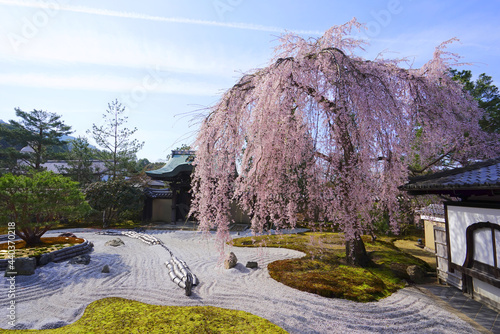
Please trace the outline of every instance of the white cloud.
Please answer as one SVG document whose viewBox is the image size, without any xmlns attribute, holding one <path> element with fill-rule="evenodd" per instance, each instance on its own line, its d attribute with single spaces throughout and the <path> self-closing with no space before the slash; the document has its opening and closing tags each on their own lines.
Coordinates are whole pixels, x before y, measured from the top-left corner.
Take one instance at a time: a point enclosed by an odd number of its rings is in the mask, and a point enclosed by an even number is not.
<svg viewBox="0 0 500 334">
<path fill-rule="evenodd" d="M 108 10 L 106 9 L 93 8 L 82 6 L 77 6 L 61 4 L 61 1 L 54 0 L 46 3 L 44 2 L 5 0 L 0 0 L 0 4 L 38 8 L 54 9 L 58 10 L 89 14 L 124 18 L 163 22 L 196 25 L 220 27 L 226 28 L 272 32 L 284 33 L 286 29 L 280 27 L 259 25 L 246 23 L 232 22 L 222 22 L 210 20 L 202 20 L 179 17 L 168 17 L 149 15 L 140 13 Z M 294 33 L 312 35 L 322 35 L 322 32 L 313 30 L 290 30 Z"/>
<path fill-rule="evenodd" d="M 146 68 L 159 68 L 163 71 L 180 73 L 201 74 L 225 77 L 233 77 L 235 69 L 244 69 L 255 60 L 255 55 L 245 55 L 237 57 L 229 55 L 226 51 L 215 48 L 201 53 L 197 48 L 193 48 L 189 45 L 181 45 L 168 42 L 161 43 L 153 40 L 147 41 L 147 49 L 144 41 L 128 36 L 107 34 L 92 30 L 85 31 L 79 30 L 58 31 L 54 29 L 45 31 L 43 35 L 27 42 L 16 50 L 8 45 L 0 46 L 0 60 L 18 63 L 23 62 L 37 64 L 44 63 L 57 66 L 77 63 L 141 69 Z"/>
<path fill-rule="evenodd" d="M 189 81 L 173 78 L 155 78 L 152 74 L 147 74 L 142 78 L 127 78 L 118 76 L 104 75 L 70 75 L 66 76 L 54 75 L 49 75 L 44 73 L 14 74 L 6 74 L 4 73 L 0 75 L 0 85 L 60 89 L 66 89 L 115 92 L 121 93 L 128 96 L 132 99 L 141 100 L 145 94 L 154 93 L 163 93 L 183 95 L 206 96 L 215 96 L 219 91 L 220 87 L 210 83 L 199 81 Z"/>
</svg>

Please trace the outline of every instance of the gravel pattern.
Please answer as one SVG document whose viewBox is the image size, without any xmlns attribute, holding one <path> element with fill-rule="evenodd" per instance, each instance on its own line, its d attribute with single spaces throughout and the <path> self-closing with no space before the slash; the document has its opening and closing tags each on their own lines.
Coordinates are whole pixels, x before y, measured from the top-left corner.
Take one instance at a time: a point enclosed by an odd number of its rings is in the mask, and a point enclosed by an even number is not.
<svg viewBox="0 0 500 334">
<path fill-rule="evenodd" d="M 473 333 L 477 332 L 468 323 L 438 306 L 434 300 L 414 288 L 406 288 L 378 302 L 359 303 L 338 299 L 330 299 L 292 289 L 270 278 L 266 265 L 276 260 L 300 257 L 303 253 L 287 249 L 265 248 L 228 248 L 225 252 L 234 251 L 240 263 L 234 268 L 227 270 L 222 267 L 219 253 L 212 240 L 205 238 L 199 232 L 169 231 L 147 231 L 159 239 L 179 258 L 185 261 L 200 280 L 189 298 L 169 278 L 165 263 L 171 256 L 161 245 L 147 245 L 138 239 L 124 238 L 125 245 L 117 247 L 105 246 L 105 242 L 112 239 L 112 235 L 99 235 L 92 232 L 78 232 L 77 236 L 93 242 L 94 248 L 89 265 L 70 264 L 66 262 L 48 264 L 37 269 L 33 276 L 17 276 L 15 285 L 16 329 L 42 329 L 59 327 L 76 321 L 82 314 L 89 303 L 105 297 L 122 297 L 152 304 L 185 306 L 208 305 L 246 311 L 269 320 L 291 333 Z M 10 285 L 6 278 L 2 278 L 0 285 L 0 328 L 11 328 L 7 322 L 8 308 L 11 299 L 7 298 Z M 260 266 L 256 269 L 247 269 L 244 264 L 248 261 L 256 261 Z M 101 268 L 107 264 L 110 268 L 110 273 L 102 273 Z"/>
</svg>

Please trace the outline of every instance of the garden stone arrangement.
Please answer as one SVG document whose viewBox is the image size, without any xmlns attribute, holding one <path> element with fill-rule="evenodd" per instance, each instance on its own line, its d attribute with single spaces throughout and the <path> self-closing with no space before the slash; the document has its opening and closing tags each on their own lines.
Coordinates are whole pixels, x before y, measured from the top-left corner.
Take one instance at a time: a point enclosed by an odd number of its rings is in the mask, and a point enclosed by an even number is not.
<svg viewBox="0 0 500 334">
<path fill-rule="evenodd" d="M 16 329 L 46 329 L 64 326 L 79 320 L 89 303 L 108 297 L 119 297 L 155 305 L 184 306 L 212 306 L 245 311 L 266 319 L 281 327 L 290 333 L 342 333 L 423 333 L 468 334 L 477 332 L 469 324 L 435 302 L 433 298 L 412 287 L 403 289 L 377 302 L 358 303 L 341 299 L 327 298 L 294 289 L 272 279 L 267 268 L 274 261 L 303 257 L 305 253 L 283 248 L 235 248 L 229 245 L 226 252 L 235 251 L 239 264 L 230 269 L 224 269 L 220 250 L 211 238 L 216 237 L 192 231 L 162 231 L 148 230 L 148 234 L 161 241 L 160 245 L 146 246 L 138 239 L 115 235 L 98 235 L 96 231 L 78 232 L 79 237 L 92 241 L 94 245 L 91 262 L 87 265 L 72 265 L 67 262 L 53 263 L 37 268 L 34 275 L 16 277 Z M 165 245 L 181 257 L 199 278 L 199 284 L 188 298 L 176 284 L 172 284 L 167 276 Z M 7 324 L 8 298 L 0 298 L 0 328 L 12 328 Z M 117 247 L 105 246 L 106 241 L 118 237 L 124 240 L 125 244 Z M 10 285 L 5 278 L 0 284 L 0 295 L 7 295 Z M 250 269 L 243 264 L 258 261 L 258 268 Z M 109 274 L 101 272 L 106 264 L 110 270 Z"/>
<path fill-rule="evenodd" d="M 67 260 L 71 258 L 85 254 L 91 251 L 93 247 L 93 243 L 88 241 L 84 239 L 84 242 L 68 247 L 40 255 L 37 259 L 32 257 L 33 260 L 27 260 L 28 258 L 16 258 L 14 265 L 14 272 L 16 272 L 20 275 L 29 275 L 33 273 L 36 266 L 43 266 L 51 262 L 61 262 Z M 9 259 L 0 259 L 0 270 L 6 270 L 8 263 Z M 33 272 L 30 273 L 30 270 L 26 271 L 19 266 L 25 267 L 27 262 L 32 263 L 32 267 L 34 264 Z M 8 276 L 7 271 L 6 272 L 5 276 Z M 18 272 L 18 266 L 20 270 Z"/>
<path fill-rule="evenodd" d="M 170 254 L 171 260 L 166 262 L 165 263 L 169 272 L 169 276 L 173 282 L 183 289 L 185 289 L 186 296 L 190 296 L 192 287 L 198 285 L 198 278 L 190 270 L 185 261 L 181 260 L 174 256 L 172 252 L 164 245 L 162 241 L 151 235 L 134 231 L 119 231 L 109 230 L 102 232 L 97 232 L 97 234 L 106 235 L 122 235 L 139 240 L 151 246 L 154 245 L 160 245 Z M 118 238 L 109 241 L 105 244 L 107 245 L 116 247 L 124 244 L 122 240 Z"/>
</svg>

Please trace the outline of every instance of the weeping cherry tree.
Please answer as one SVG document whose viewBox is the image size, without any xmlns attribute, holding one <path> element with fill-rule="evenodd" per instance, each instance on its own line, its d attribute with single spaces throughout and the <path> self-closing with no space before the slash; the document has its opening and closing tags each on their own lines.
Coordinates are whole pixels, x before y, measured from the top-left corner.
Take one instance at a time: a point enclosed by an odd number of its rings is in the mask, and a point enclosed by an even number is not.
<svg viewBox="0 0 500 334">
<path fill-rule="evenodd" d="M 367 61 L 353 53 L 363 47 L 363 41 L 351 37 L 351 31 L 365 28 L 354 19 L 344 25 L 331 27 L 320 39 L 308 40 L 292 34 L 284 35 L 269 66 L 243 76 L 210 111 L 202 123 L 196 142 L 197 153 L 194 163 L 192 212 L 198 219 L 202 230 L 217 228 L 219 241 L 223 244 L 229 239 L 228 226 L 231 222 L 230 207 L 235 202 L 252 217 L 251 224 L 254 231 L 261 232 L 270 224 L 277 229 L 294 227 L 299 213 L 310 220 L 333 223 L 345 235 L 347 260 L 353 264 L 366 265 L 368 261 L 361 236 L 372 231 L 375 210 L 387 214 L 393 229 L 397 230 L 399 185 L 404 184 L 409 175 L 430 170 L 445 160 L 464 163 L 493 156 L 499 152 L 498 137 L 484 133 L 478 125 L 483 113 L 476 103 L 448 73 L 449 66 L 456 65 L 458 57 L 445 49 L 452 39 L 437 47 L 431 60 L 419 69 L 405 68 L 405 60 L 376 59 Z"/>
</svg>

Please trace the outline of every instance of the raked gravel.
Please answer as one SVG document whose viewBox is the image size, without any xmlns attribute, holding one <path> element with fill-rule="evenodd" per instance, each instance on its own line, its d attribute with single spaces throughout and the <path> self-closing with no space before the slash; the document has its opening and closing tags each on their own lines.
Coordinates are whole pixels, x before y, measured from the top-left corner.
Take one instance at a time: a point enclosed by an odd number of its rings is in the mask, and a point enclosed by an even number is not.
<svg viewBox="0 0 500 334">
<path fill-rule="evenodd" d="M 117 236 L 99 235 L 93 232 L 74 232 L 78 236 L 94 243 L 90 265 L 78 265 L 65 262 L 48 264 L 37 269 L 33 276 L 17 276 L 15 297 L 17 329 L 43 329 L 59 327 L 72 323 L 81 317 L 87 305 L 96 300 L 107 297 L 122 297 L 151 304 L 184 306 L 207 305 L 246 311 L 267 319 L 291 333 L 454 333 L 476 333 L 475 329 L 455 315 L 442 308 L 431 298 L 414 288 L 405 288 L 378 302 L 360 303 L 339 299 L 330 299 L 292 289 L 270 278 L 266 265 L 276 260 L 300 257 L 303 253 L 287 249 L 267 248 L 246 248 L 228 247 L 225 252 L 234 251 L 239 263 L 234 269 L 225 270 L 220 262 L 220 254 L 215 245 L 214 240 L 203 236 L 199 232 L 181 231 L 146 231 L 157 237 L 179 258 L 185 261 L 200 280 L 190 297 L 185 296 L 184 291 L 171 281 L 165 263 L 171 256 L 161 245 L 149 246 L 137 239 L 119 236 L 126 244 L 118 247 L 105 246 L 106 242 Z M 9 283 L 1 271 L 0 298 L 0 328 L 12 328 L 8 323 Z M 246 261 L 256 261 L 260 265 L 258 269 L 245 268 Z M 110 268 L 110 273 L 102 273 L 101 269 L 107 264 Z M 49 236 L 57 232 L 48 232 Z"/>
</svg>

